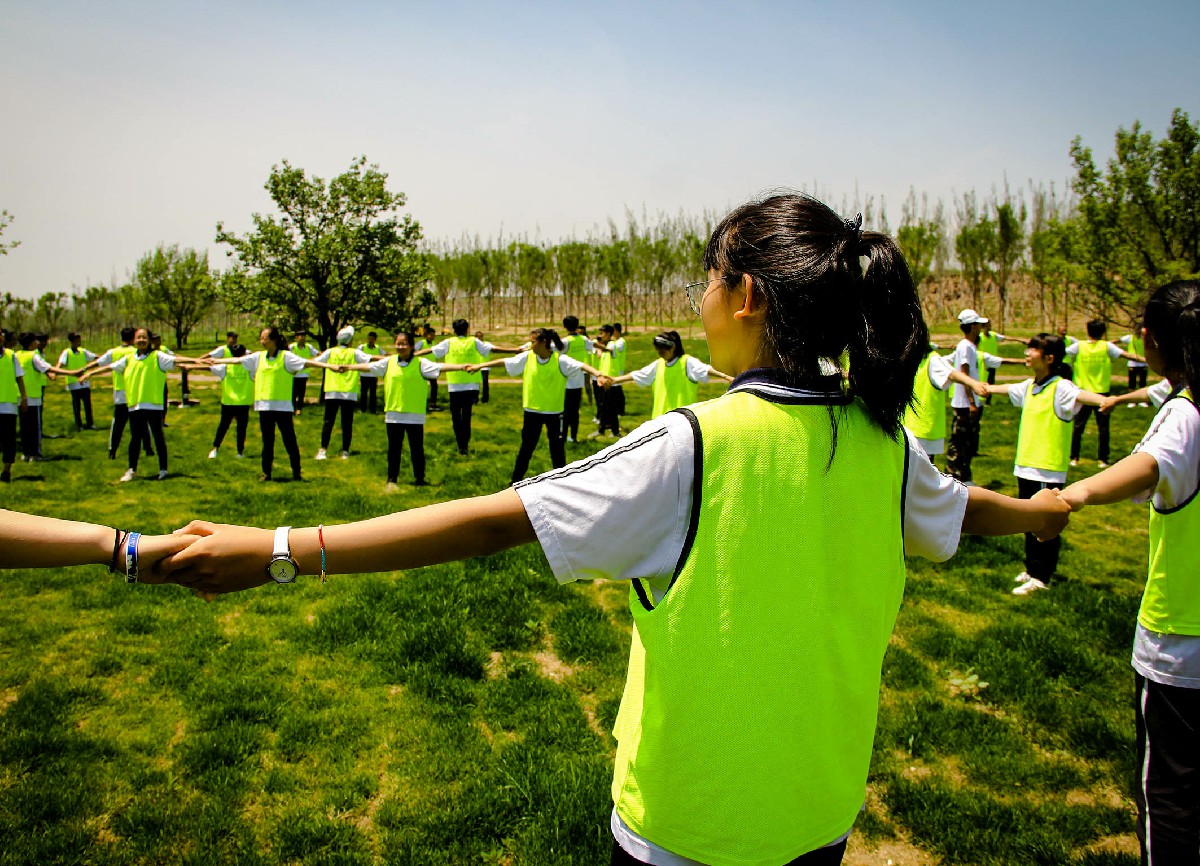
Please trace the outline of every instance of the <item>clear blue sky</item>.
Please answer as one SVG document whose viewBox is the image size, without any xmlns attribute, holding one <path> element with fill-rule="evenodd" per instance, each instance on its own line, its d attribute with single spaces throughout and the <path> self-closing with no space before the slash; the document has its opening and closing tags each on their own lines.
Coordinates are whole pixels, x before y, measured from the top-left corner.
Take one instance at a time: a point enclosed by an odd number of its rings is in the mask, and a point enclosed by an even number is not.
<svg viewBox="0 0 1200 866">
<path fill-rule="evenodd" d="M 782 185 L 815 191 L 837 208 L 882 196 L 895 223 L 910 186 L 950 205 L 955 192 L 1069 179 L 1068 144 L 1076 134 L 1107 159 L 1115 129 L 1138 120 L 1160 135 L 1175 106 L 1200 115 L 1200 65 L 1194 61 L 1200 2 L 847 3 L 785 2 L 564 3 L 230 2 L 0 2 L 0 207 L 16 217 L 3 238 L 23 243 L 0 261 L 0 290 L 27 296 L 123 279 L 138 257 L 162 241 L 209 250 L 212 264 L 224 268 L 224 250 L 212 242 L 216 221 L 244 231 L 252 212 L 271 209 L 262 182 L 281 158 L 328 179 L 362 153 L 385 170 L 430 239 L 523 234 L 550 240 L 585 233 L 624 212 L 715 212 Z"/>
</svg>

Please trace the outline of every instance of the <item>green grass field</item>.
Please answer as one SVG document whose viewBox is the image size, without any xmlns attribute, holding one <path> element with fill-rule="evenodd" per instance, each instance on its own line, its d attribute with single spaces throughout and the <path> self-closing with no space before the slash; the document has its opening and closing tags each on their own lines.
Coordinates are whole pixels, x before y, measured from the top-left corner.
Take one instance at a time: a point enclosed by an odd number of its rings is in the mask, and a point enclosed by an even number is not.
<svg viewBox="0 0 1200 866">
<path fill-rule="evenodd" d="M 3 572 L 0 585 L 0 863 L 594 864 L 607 861 L 611 730 L 622 688 L 629 627 L 624 585 L 557 585 L 536 546 L 495 556 L 411 572 L 335 577 L 323 588 L 313 578 L 204 603 L 179 587 L 128 586 L 101 568 Z M 1061 568 L 1068 581 L 1024 599 L 1009 594 L 1022 557 L 1022 539 L 964 539 L 957 556 L 943 565 L 911 560 L 907 592 L 886 665 L 868 803 L 851 838 L 847 863 L 1134 864 L 1132 678 L 1128 658 L 1147 545 L 1144 509 L 1126 504 L 1082 512 L 1066 532 Z M 384 494 L 386 448 L 382 417 L 357 416 L 353 459 L 315 462 L 321 416 L 312 406 L 298 420 L 306 483 L 258 483 L 258 432 L 253 420 L 246 460 L 235 460 L 230 437 L 217 460 L 206 460 L 217 418 L 216 389 L 194 389 L 200 407 L 170 412 L 171 479 L 117 485 L 125 461 L 106 460 L 104 431 L 74 433 L 68 397 L 55 385 L 48 400 L 46 462 L 16 465 L 4 505 L 19 510 L 166 532 L 194 517 L 259 525 L 334 523 L 500 489 L 507 484 L 519 437 L 520 387 L 495 384 L 491 404 L 476 409 L 472 457 L 456 455 L 447 412 L 430 416 L 426 437 L 431 487 L 414 489 L 406 462 L 399 494 Z M 1016 411 L 998 398 L 985 414 L 976 481 L 1015 496 Z M 1124 454 L 1140 439 L 1152 411 L 1120 409 L 1113 416 L 1113 454 Z M 627 385 L 630 428 L 648 417 L 649 392 Z M 631 365 L 650 359 L 648 338 L 635 336 Z M 108 392 L 97 389 L 98 422 L 109 416 Z M 567 446 L 571 459 L 592 453 L 598 444 Z M 544 442 L 530 471 L 550 468 Z M 1083 454 L 1095 456 L 1095 432 L 1090 427 Z M 277 444 L 277 475 L 287 464 Z M 1093 458 L 1072 475 L 1096 470 Z"/>
</svg>

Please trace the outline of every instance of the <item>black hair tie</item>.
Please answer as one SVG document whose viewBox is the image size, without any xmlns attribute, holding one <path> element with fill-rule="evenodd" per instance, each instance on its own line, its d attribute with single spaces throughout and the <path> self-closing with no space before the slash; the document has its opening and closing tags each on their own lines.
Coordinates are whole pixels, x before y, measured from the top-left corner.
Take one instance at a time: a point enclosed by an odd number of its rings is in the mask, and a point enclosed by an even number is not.
<svg viewBox="0 0 1200 866">
<path fill-rule="evenodd" d="M 859 212 L 853 220 L 847 218 L 844 221 L 846 228 L 850 234 L 850 246 L 856 249 L 861 239 L 862 214 Z"/>
</svg>

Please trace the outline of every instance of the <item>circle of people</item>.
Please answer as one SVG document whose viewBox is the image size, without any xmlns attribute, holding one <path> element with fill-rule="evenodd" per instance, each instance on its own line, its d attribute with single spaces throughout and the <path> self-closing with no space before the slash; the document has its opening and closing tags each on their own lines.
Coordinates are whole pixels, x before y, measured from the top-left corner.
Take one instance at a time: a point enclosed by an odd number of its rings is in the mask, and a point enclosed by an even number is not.
<svg viewBox="0 0 1200 866">
<path fill-rule="evenodd" d="M 588 336 L 575 315 L 563 318 L 564 336 L 549 328 L 535 328 L 523 346 L 501 346 L 484 340 L 482 332 L 471 335 L 465 318 L 453 322 L 453 335 L 438 341 L 433 327 L 426 324 L 420 337 L 406 330 L 396 334 L 393 355 L 369 331 L 366 342 L 354 347 L 355 328 L 347 325 L 338 332 L 335 344 L 322 351 L 308 343 L 306 331 L 298 331 L 291 345 L 276 327 L 264 327 L 259 336 L 260 351 L 249 352 L 234 331 L 227 332 L 225 344 L 193 358 L 161 346 L 161 337 L 145 328 L 124 327 L 120 344 L 99 355 L 82 347 L 80 334 L 73 333 L 55 366 L 42 355 L 48 336 L 21 333 L 16 351 L 5 348 L 14 335 L 0 333 L 0 480 L 8 481 L 19 450 L 22 461 L 35 462 L 42 458 L 43 397 L 48 381 L 67 376 L 77 430 L 95 429 L 90 386 L 92 376 L 112 374 L 113 412 L 107 454 L 115 461 L 128 426 L 128 465 L 119 481 L 136 480 L 141 456 L 158 458 L 158 481 L 169 477 L 167 436 L 168 372 L 184 373 L 181 406 L 189 406 L 187 372 L 209 372 L 220 380 L 220 416 L 208 459 L 216 459 L 228 432 L 234 427 L 237 458 L 243 458 L 251 409 L 258 415 L 262 444 L 260 480 L 273 480 L 276 433 L 288 456 L 293 481 L 303 479 L 294 419 L 305 406 L 310 368 L 325 370 L 320 398 L 324 414 L 317 460 L 328 460 L 335 425 L 340 422 L 340 458 L 350 458 L 355 410 L 377 412 L 380 380 L 388 445 L 386 490 L 395 491 L 407 439 L 414 486 L 427 485 L 424 429 L 428 413 L 440 411 L 437 380 L 446 378 L 452 427 L 459 455 L 469 455 L 473 406 L 489 402 L 489 368 L 502 364 L 509 376 L 521 379 L 524 421 L 511 481 L 523 479 L 545 428 L 553 468 L 566 466 L 566 444 L 578 441 L 584 391 L 595 401 L 597 429 L 585 438 L 613 440 L 621 436 L 620 419 L 626 410 L 623 383 L 652 388 L 652 417 L 696 401 L 700 382 L 732 378 L 685 352 L 680 334 L 667 330 L 653 338 L 658 360 L 626 374 L 626 341 L 620 323 L 602 325 L 595 337 Z M 493 353 L 513 356 L 489 361 Z"/>
</svg>

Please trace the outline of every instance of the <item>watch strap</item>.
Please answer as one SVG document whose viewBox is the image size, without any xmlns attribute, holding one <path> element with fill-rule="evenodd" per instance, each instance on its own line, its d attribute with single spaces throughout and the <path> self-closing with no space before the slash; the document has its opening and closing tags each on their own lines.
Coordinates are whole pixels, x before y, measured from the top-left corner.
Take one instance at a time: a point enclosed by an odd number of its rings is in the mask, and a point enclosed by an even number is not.
<svg viewBox="0 0 1200 866">
<path fill-rule="evenodd" d="M 272 559 L 281 558 L 290 558 L 289 534 L 291 526 L 280 526 L 275 530 L 274 537 Z"/>
</svg>

